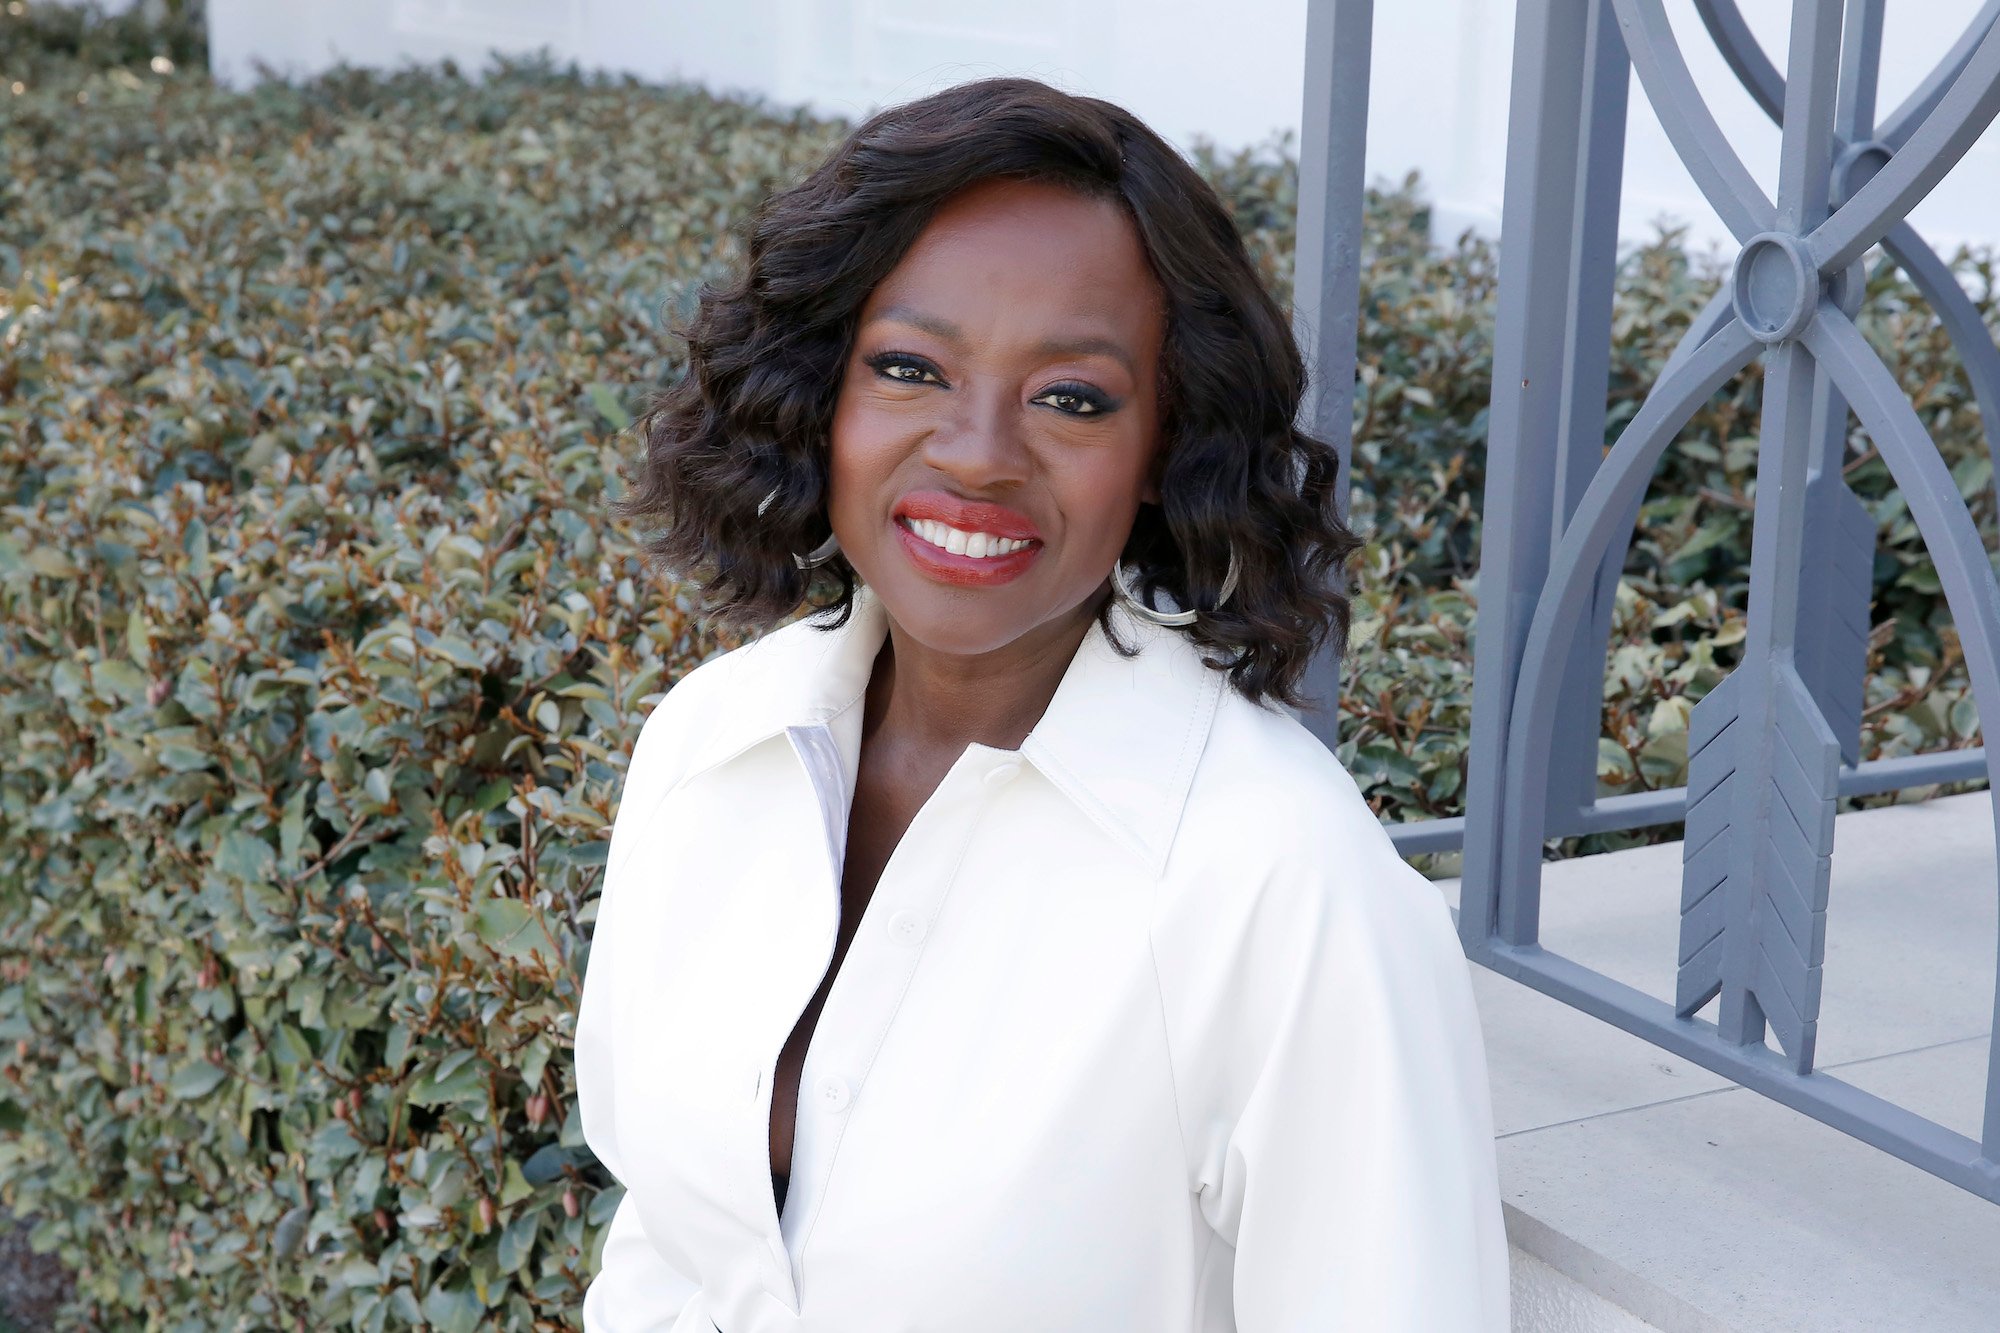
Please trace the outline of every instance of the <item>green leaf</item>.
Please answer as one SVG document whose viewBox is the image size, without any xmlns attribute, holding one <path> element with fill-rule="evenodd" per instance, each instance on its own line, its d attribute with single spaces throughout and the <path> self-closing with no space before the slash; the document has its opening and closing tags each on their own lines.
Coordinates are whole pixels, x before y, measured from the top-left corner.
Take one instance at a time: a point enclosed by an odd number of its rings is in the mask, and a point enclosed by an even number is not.
<svg viewBox="0 0 2000 1333">
<path fill-rule="evenodd" d="M 155 747 L 155 753 L 162 766 L 173 772 L 195 772 L 205 770 L 212 766 L 214 759 L 208 752 L 187 745 L 171 744 L 160 744 Z"/>
<path fill-rule="evenodd" d="M 616 431 L 621 431 L 631 424 L 633 418 L 620 402 L 617 391 L 612 385 L 599 382 L 589 385 L 586 391 L 587 398 L 599 415 Z"/>
<path fill-rule="evenodd" d="M 305 1036 L 290 1023 L 278 1022 L 271 1044 L 271 1050 L 274 1057 L 283 1063 L 299 1066 L 309 1065 L 313 1058 L 313 1052 Z"/>
<path fill-rule="evenodd" d="M 63 550 L 46 546 L 38 546 L 29 550 L 25 558 L 26 563 L 30 569 L 48 579 L 62 581 L 70 581 L 79 577 L 77 567 Z"/>
<path fill-rule="evenodd" d="M 432 1287 L 422 1302 L 422 1315 L 438 1333 L 475 1333 L 483 1313 L 483 1306 L 476 1294 L 467 1286 L 441 1283 Z"/>
<path fill-rule="evenodd" d="M 545 1145 L 532 1154 L 522 1166 L 522 1174 L 529 1183 L 538 1187 L 563 1179 L 568 1168 L 584 1168 L 596 1159 L 586 1147 L 569 1147 L 556 1143 Z"/>
<path fill-rule="evenodd" d="M 336 1272 L 335 1276 L 342 1285 L 352 1288 L 374 1288 L 379 1286 L 382 1280 L 377 1264 L 364 1258 L 354 1257 L 346 1260 Z"/>
<path fill-rule="evenodd" d="M 305 830 L 304 808 L 309 789 L 308 784 L 299 783 L 286 802 L 280 825 L 280 856 L 287 866 L 300 866 L 300 852 L 304 842 Z"/>
<path fill-rule="evenodd" d="M 299 1248 L 312 1215 L 311 1207 L 299 1205 L 287 1211 L 278 1223 L 273 1233 L 272 1248 L 274 1255 L 282 1260 L 293 1256 Z"/>
<path fill-rule="evenodd" d="M 1599 736 L 1597 740 L 1597 776 L 1609 782 L 1629 782 L 1632 778 L 1632 756 L 1624 752 L 1626 748 L 1607 736 Z"/>
<path fill-rule="evenodd" d="M 407 1024 L 398 1022 L 391 1025 L 388 1031 L 385 1044 L 384 1067 L 392 1071 L 400 1070 L 409 1058 L 411 1034 Z"/>
<path fill-rule="evenodd" d="M 125 633 L 128 653 L 135 662 L 142 667 L 151 667 L 151 652 L 152 624 L 143 609 L 135 609 L 127 614 Z"/>
<path fill-rule="evenodd" d="M 421 1074 L 412 1080 L 408 1094 L 410 1102 L 423 1106 L 437 1106 L 455 1104 L 485 1105 L 487 1097 L 483 1066 L 469 1062 L 439 1079 L 431 1073 Z"/>
<path fill-rule="evenodd" d="M 227 1077 L 227 1071 L 221 1067 L 205 1060 L 195 1060 L 181 1067 L 169 1080 L 168 1091 L 182 1100 L 194 1100 L 205 1096 L 214 1091 Z"/>
<path fill-rule="evenodd" d="M 427 650 L 457 666 L 470 670 L 481 670 L 484 664 L 479 653 L 469 641 L 455 635 L 440 635 Z"/>
<path fill-rule="evenodd" d="M 532 1252 L 539 1229 L 539 1216 L 533 1212 L 511 1219 L 502 1230 L 497 1247 L 497 1261 L 501 1273 L 513 1273 L 518 1271 Z"/>
<path fill-rule="evenodd" d="M 390 1293 L 390 1306 L 406 1326 L 416 1326 L 422 1323 L 424 1315 L 413 1292 L 406 1286 L 399 1285 Z"/>
<path fill-rule="evenodd" d="M 262 838 L 246 832 L 233 830 L 224 836 L 216 850 L 214 864 L 221 873 L 246 883 L 260 884 L 269 882 L 274 878 L 275 856 L 269 844 Z"/>
<path fill-rule="evenodd" d="M 347 1123 L 336 1119 L 328 1119 L 315 1134 L 308 1145 L 309 1155 L 323 1162 L 334 1163 L 347 1161 L 361 1154 L 364 1149 Z"/>
<path fill-rule="evenodd" d="M 498 1201 L 502 1206 L 510 1206 L 528 1197 L 533 1193 L 534 1187 L 526 1180 L 519 1163 L 510 1158 L 505 1163 L 503 1169 L 503 1182 Z"/>
<path fill-rule="evenodd" d="M 101 694 L 128 701 L 142 698 L 146 692 L 147 680 L 143 672 L 130 662 L 114 658 L 97 664 L 92 671 L 93 679 Z"/>
<path fill-rule="evenodd" d="M 474 932 L 480 940 L 504 956 L 517 957 L 530 953 L 539 944 L 546 944 L 537 913 L 529 905 L 513 899 L 493 898 L 481 902 L 474 912 Z"/>
</svg>

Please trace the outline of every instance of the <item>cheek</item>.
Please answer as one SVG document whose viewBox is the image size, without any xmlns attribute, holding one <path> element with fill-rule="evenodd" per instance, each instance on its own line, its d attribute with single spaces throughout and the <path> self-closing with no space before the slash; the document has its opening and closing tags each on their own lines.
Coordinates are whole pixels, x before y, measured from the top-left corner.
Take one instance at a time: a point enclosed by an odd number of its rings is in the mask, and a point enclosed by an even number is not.
<svg viewBox="0 0 2000 1333">
<path fill-rule="evenodd" d="M 1147 464 L 1129 452 L 1116 458 L 1102 457 L 1092 460 L 1093 466 L 1078 468 L 1063 478 L 1061 488 L 1068 502 L 1064 504 L 1066 542 L 1079 560 L 1095 569 L 1107 569 L 1123 550 L 1147 488 Z"/>
<path fill-rule="evenodd" d="M 830 429 L 828 470 L 831 494 L 828 502 L 835 507 L 852 500 L 893 467 L 895 448 L 891 424 L 879 413 L 871 411 L 862 396 L 843 393 L 837 401 Z"/>
</svg>

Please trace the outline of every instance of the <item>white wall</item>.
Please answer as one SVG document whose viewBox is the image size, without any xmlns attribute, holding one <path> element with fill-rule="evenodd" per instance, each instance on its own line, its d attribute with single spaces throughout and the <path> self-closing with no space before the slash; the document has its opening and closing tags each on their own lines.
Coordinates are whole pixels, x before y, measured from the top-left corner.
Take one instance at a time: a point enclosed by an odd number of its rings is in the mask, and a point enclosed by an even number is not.
<svg viewBox="0 0 2000 1333">
<path fill-rule="evenodd" d="M 219 78 L 241 85 L 258 57 L 291 74 L 315 72 L 341 58 L 378 67 L 450 57 L 475 70 L 490 47 L 519 54 L 545 44 L 582 64 L 661 79 L 679 77 L 850 117 L 975 76 L 1020 72 L 1122 103 L 1184 147 L 1199 135 L 1227 147 L 1259 145 L 1298 125 L 1306 0 L 965 0 L 926 7 L 885 0 L 251 0 L 209 0 L 212 64 Z M 1496 232 L 1501 204 L 1514 0 L 1378 0 L 1369 143 L 1371 175 L 1395 179 L 1418 169 L 1434 202 L 1441 237 L 1465 226 Z M 1722 244 L 1727 234 L 1701 199 L 1635 87 L 1622 231 L 1644 237 L 1661 218 L 1686 222 L 1696 237 Z M 1727 72 L 1685 0 L 1667 0 L 1692 68 L 1725 130 L 1768 191 L 1775 179 L 1776 133 Z M 1978 6 L 1978 0 L 1888 0 L 1881 106 L 1885 114 L 1937 59 Z M 1941 241 L 2000 242 L 2000 129 L 1995 129 L 1914 217 L 1921 229 Z M 1782 69 L 1790 0 L 1740 0 L 1746 16 Z"/>
<path fill-rule="evenodd" d="M 683 77 L 855 119 L 876 107 L 986 74 L 1025 73 L 1126 104 L 1177 143 L 1201 134 L 1230 145 L 1261 142 L 1281 127 L 1298 124 L 1304 0 L 1231 0 L 1228 23 L 1219 26 L 1210 0 L 964 0 L 929 6 L 874 0 L 286 0 L 210 0 L 211 64 L 221 80 L 241 85 L 258 57 L 295 74 L 323 69 L 340 56 L 369 66 L 450 57 L 476 68 L 488 46 L 519 54 L 544 43 L 584 64 L 658 78 Z"/>
<path fill-rule="evenodd" d="M 1407 163 L 1420 168 L 1448 228 L 1467 225 L 1497 233 L 1502 189 L 1512 35 L 1513 0 L 1413 0 L 1376 5 L 1375 82 L 1371 89 L 1370 172 L 1395 173 Z M 1628 238 L 1650 235 L 1660 219 L 1686 223 L 1695 237 L 1733 253 L 1734 244 L 1685 171 L 1634 78 L 1629 122 L 1621 230 Z M 1767 194 L 1775 194 L 1779 133 L 1730 73 L 1687 0 L 1667 0 L 1666 7 L 1697 85 L 1707 94 L 1716 119 Z M 1980 0 L 1887 0 L 1878 114 L 1885 117 L 1930 70 L 1980 7 Z M 1955 171 L 1911 216 L 1933 242 L 2000 244 L 2000 125 L 1989 129 Z M 1779 70 L 1785 69 L 1790 0 L 1739 0 L 1739 7 Z M 1429 46 L 1432 77 L 1411 77 Z M 1453 34 L 1450 47 L 1436 37 L 1439 31 Z"/>
</svg>

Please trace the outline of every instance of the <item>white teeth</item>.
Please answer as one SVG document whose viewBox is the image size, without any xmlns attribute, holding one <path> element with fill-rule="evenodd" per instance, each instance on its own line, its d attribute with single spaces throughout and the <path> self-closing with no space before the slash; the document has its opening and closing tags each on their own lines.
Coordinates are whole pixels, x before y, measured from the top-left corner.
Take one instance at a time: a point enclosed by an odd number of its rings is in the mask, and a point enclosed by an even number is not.
<svg viewBox="0 0 2000 1333">
<path fill-rule="evenodd" d="M 1009 539 L 982 532 L 967 532 L 956 529 L 935 520 L 909 519 L 906 525 L 925 542 L 949 552 L 979 558 L 990 558 L 1005 555 L 1025 548 L 1031 543 L 1024 539 Z"/>
</svg>

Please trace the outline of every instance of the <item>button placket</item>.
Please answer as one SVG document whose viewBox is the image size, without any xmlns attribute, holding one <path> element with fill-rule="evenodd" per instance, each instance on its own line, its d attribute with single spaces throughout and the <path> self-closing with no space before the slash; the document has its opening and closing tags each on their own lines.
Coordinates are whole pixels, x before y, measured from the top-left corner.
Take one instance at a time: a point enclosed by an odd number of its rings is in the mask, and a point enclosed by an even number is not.
<svg viewBox="0 0 2000 1333">
<path fill-rule="evenodd" d="M 975 749 L 968 750 L 912 823 L 878 883 L 871 911 L 888 911 L 887 921 L 863 929 L 855 938 L 823 1008 L 805 1063 L 814 1129 L 803 1128 L 796 1145 L 791 1190 L 800 1195 L 797 1209 L 788 1205 L 781 1222 L 787 1245 L 799 1266 L 854 1107 L 867 1082 L 871 1066 L 892 1028 L 928 938 L 959 871 L 959 862 L 981 816 L 981 787 L 989 794 L 1004 786 L 1022 767 L 1016 759 L 983 766 Z"/>
</svg>

